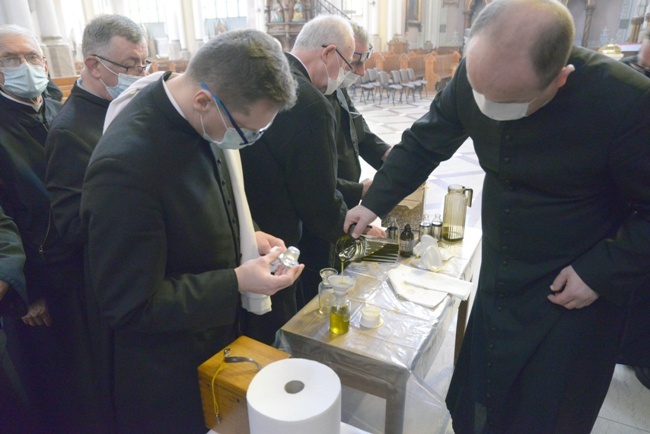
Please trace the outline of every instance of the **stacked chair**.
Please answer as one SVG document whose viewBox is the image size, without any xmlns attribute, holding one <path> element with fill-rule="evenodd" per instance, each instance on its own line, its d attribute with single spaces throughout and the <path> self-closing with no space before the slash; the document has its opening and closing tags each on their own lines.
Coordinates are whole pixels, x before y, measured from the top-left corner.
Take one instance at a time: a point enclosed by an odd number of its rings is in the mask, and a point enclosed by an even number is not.
<svg viewBox="0 0 650 434">
<path fill-rule="evenodd" d="M 423 79 L 416 79 L 415 74 L 413 68 L 407 68 L 406 70 L 408 78 L 415 86 L 415 90 L 419 92 L 421 100 L 422 98 L 422 90 L 426 91 L 425 92 L 425 96 L 429 97 L 426 89 L 427 81 Z"/>
<path fill-rule="evenodd" d="M 384 71 L 378 71 L 378 77 L 381 88 L 380 91 L 380 105 L 382 100 L 383 92 L 386 91 L 388 100 L 392 94 L 393 106 L 395 103 L 395 95 L 398 90 L 400 93 L 400 103 L 402 99 L 403 86 L 395 82 L 391 82 L 388 76 L 388 73 Z"/>
</svg>

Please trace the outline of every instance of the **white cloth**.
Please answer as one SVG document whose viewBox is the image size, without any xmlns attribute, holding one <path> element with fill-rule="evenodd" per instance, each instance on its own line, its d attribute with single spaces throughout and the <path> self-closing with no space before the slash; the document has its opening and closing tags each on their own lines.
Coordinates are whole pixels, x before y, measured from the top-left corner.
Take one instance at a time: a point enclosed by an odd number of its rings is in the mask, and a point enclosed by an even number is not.
<svg viewBox="0 0 650 434">
<path fill-rule="evenodd" d="M 467 300 L 472 288 L 472 284 L 463 280 L 442 274 L 415 268 L 402 264 L 388 271 L 388 278 L 390 284 L 397 294 L 410 301 L 429 307 L 434 307 L 438 304 L 445 298 L 447 294 L 451 294 L 463 300 Z"/>
</svg>

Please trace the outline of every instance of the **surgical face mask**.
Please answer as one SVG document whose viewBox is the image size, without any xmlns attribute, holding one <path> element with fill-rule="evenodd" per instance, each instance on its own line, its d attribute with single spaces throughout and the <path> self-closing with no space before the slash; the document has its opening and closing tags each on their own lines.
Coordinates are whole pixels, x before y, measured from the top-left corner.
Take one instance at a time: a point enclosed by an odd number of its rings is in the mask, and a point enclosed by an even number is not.
<svg viewBox="0 0 650 434">
<path fill-rule="evenodd" d="M 101 82 L 105 87 L 112 99 L 115 99 L 122 93 L 132 84 L 142 77 L 141 76 L 137 76 L 114 72 L 99 59 L 100 63 L 110 72 L 118 76 L 118 83 L 114 86 L 111 87 L 106 85 L 100 77 Z"/>
<path fill-rule="evenodd" d="M 331 79 L 327 70 L 327 66 L 324 61 L 323 61 L 328 79 L 327 88 L 324 95 L 330 95 L 336 91 L 336 90 L 341 84 L 345 78 L 346 73 L 340 65 L 336 79 Z"/>
<path fill-rule="evenodd" d="M 344 87 L 346 88 L 357 82 L 357 81 L 362 77 L 350 71 L 346 72 L 345 76 L 341 84 L 340 83 L 340 87 Z"/>
<path fill-rule="evenodd" d="M 224 149 L 233 149 L 237 150 L 252 145 L 255 141 L 259 139 L 264 132 L 270 125 L 270 124 L 258 131 L 248 129 L 239 127 L 233 117 L 215 94 L 210 90 L 204 82 L 199 85 L 210 93 L 223 123 L 226 128 L 226 132 L 221 142 L 216 141 L 206 133 L 203 122 L 202 116 L 200 116 L 200 120 L 203 132 L 203 138 L 212 144 Z M 228 127 L 222 113 L 222 108 L 230 120 L 233 127 Z"/>
<path fill-rule="evenodd" d="M 3 88 L 8 92 L 21 98 L 33 99 L 43 93 L 48 83 L 48 78 L 44 66 L 34 65 L 24 61 L 19 67 L 8 67 L 0 68 L 0 70 L 4 76 L 4 81 Z"/>
<path fill-rule="evenodd" d="M 520 119 L 526 116 L 530 105 L 534 100 L 527 103 L 498 103 L 487 100 L 484 95 L 473 90 L 474 98 L 481 112 L 486 116 L 494 120 L 501 121 L 507 121 Z"/>
<path fill-rule="evenodd" d="M 222 149 L 231 149 L 238 150 L 244 148 L 253 144 L 255 140 L 248 139 L 248 137 L 258 136 L 257 132 L 252 131 L 242 128 L 240 128 L 249 141 L 250 142 L 245 144 L 235 128 L 231 127 L 227 127 L 226 132 L 222 140 L 221 141 L 217 141 L 210 136 L 205 130 L 202 116 L 201 114 L 200 121 L 203 132 L 202 136 L 205 140 Z M 225 126 L 225 120 L 219 109 L 219 113 Z"/>
</svg>

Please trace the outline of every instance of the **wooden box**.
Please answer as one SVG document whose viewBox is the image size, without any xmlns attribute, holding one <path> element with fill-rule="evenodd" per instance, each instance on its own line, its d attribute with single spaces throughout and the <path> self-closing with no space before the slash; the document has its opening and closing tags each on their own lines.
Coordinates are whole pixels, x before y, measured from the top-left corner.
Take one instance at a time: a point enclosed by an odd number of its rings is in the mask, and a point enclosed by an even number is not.
<svg viewBox="0 0 650 434">
<path fill-rule="evenodd" d="M 289 358 L 289 354 L 245 336 L 241 336 L 225 348 L 200 365 L 198 369 L 200 390 L 205 423 L 207 428 L 216 430 L 219 434 L 240 434 L 249 432 L 246 395 L 250 383 L 258 370 L 256 364 L 248 362 L 223 363 L 226 348 L 230 350 L 229 356 L 235 358 L 247 357 L 264 366 L 278 360 Z M 215 413 L 213 397 L 217 400 L 220 421 L 217 425 Z M 214 395 L 213 392 L 213 376 L 214 378 Z"/>
</svg>

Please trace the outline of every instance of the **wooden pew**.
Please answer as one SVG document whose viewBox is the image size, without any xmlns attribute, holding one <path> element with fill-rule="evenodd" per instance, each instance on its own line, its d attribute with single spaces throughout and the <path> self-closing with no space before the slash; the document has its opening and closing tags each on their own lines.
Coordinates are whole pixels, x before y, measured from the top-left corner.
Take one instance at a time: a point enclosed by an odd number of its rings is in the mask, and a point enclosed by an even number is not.
<svg viewBox="0 0 650 434">
<path fill-rule="evenodd" d="M 439 54 L 435 51 L 426 53 L 413 51 L 406 54 L 396 54 L 392 52 L 374 52 L 370 58 L 366 63 L 366 68 L 377 68 L 382 71 L 390 72 L 394 70 L 409 68 L 413 69 L 417 79 L 423 79 L 427 81 L 427 92 L 441 90 L 453 75 L 460 60 L 460 55 L 457 51 L 449 54 Z"/>
<path fill-rule="evenodd" d="M 59 88 L 63 94 L 62 101 L 63 103 L 67 99 L 73 87 L 79 76 L 71 76 L 69 77 L 62 77 L 52 78 L 52 80 Z"/>
<path fill-rule="evenodd" d="M 453 75 L 460 61 L 460 55 L 457 51 L 451 54 L 443 54 L 441 55 L 433 52 L 425 57 L 425 79 L 427 82 L 427 90 L 434 90 L 439 91 L 444 87 Z"/>
</svg>

